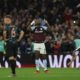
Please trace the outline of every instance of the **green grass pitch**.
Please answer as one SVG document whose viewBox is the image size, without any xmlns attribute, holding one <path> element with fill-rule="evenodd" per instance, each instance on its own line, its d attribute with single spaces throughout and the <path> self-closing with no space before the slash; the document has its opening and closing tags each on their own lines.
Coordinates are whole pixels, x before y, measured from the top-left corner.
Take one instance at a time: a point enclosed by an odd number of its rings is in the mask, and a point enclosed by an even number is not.
<svg viewBox="0 0 80 80">
<path fill-rule="evenodd" d="M 72 68 L 74 69 L 67 68 L 69 69 L 64 68 L 66 69 L 62 68 L 58 68 L 60 69 L 54 68 L 49 68 L 49 70 L 48 74 L 45 74 L 42 68 L 39 74 L 35 74 L 35 68 L 17 68 L 16 70 L 17 74 L 16 77 L 8 77 L 10 74 L 10 68 L 6 69 L 4 68 L 0 68 L 0 80 L 80 80 L 80 70 L 78 69 Z"/>
</svg>

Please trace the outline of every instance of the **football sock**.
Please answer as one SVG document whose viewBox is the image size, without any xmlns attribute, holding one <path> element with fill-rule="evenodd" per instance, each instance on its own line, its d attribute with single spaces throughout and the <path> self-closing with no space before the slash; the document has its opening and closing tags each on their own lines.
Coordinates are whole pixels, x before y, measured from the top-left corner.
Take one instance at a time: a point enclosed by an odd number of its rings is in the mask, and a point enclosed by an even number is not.
<svg viewBox="0 0 80 80">
<path fill-rule="evenodd" d="M 36 70 L 39 70 L 39 59 L 37 59 L 35 60 Z"/>
<path fill-rule="evenodd" d="M 45 70 L 47 70 L 47 60 L 45 59 L 43 59 L 44 69 Z"/>
</svg>

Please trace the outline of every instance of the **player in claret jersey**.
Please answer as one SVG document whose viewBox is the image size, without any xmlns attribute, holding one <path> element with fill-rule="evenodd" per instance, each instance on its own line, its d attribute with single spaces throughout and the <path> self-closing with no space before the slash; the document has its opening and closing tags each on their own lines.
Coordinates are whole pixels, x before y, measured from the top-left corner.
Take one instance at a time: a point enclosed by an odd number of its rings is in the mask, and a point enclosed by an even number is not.
<svg viewBox="0 0 80 80">
<path fill-rule="evenodd" d="M 47 65 L 47 61 L 46 56 L 47 58 L 46 53 L 47 55 L 46 51 L 45 44 L 46 33 L 49 29 L 50 31 L 49 26 L 49 25 L 47 21 L 45 19 L 46 26 L 41 26 L 40 24 L 40 20 L 38 19 L 36 20 L 35 21 L 35 25 L 33 26 L 29 26 L 27 29 L 32 31 L 32 35 L 33 41 L 32 43 L 33 47 L 33 51 L 35 54 L 35 61 L 36 69 L 36 73 L 39 73 L 40 71 L 40 66 L 39 62 L 40 56 L 41 54 L 44 66 L 44 72 L 47 73 L 48 72 Z"/>
</svg>

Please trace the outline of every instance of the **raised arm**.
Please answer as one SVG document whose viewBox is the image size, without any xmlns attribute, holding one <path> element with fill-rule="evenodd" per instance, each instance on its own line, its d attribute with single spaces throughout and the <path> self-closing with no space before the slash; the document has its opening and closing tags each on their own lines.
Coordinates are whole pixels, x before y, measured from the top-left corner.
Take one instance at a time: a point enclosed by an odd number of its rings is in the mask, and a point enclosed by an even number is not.
<svg viewBox="0 0 80 80">
<path fill-rule="evenodd" d="M 50 25 L 49 24 L 47 20 L 45 18 L 44 20 L 46 24 L 48 32 L 49 31 L 51 31 Z"/>
</svg>

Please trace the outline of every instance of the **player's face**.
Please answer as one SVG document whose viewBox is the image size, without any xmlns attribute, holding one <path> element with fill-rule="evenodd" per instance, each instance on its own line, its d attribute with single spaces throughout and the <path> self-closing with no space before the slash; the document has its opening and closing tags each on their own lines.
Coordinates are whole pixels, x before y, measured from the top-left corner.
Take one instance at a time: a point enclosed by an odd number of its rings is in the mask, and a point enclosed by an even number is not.
<svg viewBox="0 0 80 80">
<path fill-rule="evenodd" d="M 4 24 L 8 24 L 7 25 L 11 24 L 11 22 L 12 22 L 10 18 L 6 17 L 5 19 L 4 17 Z"/>
</svg>

